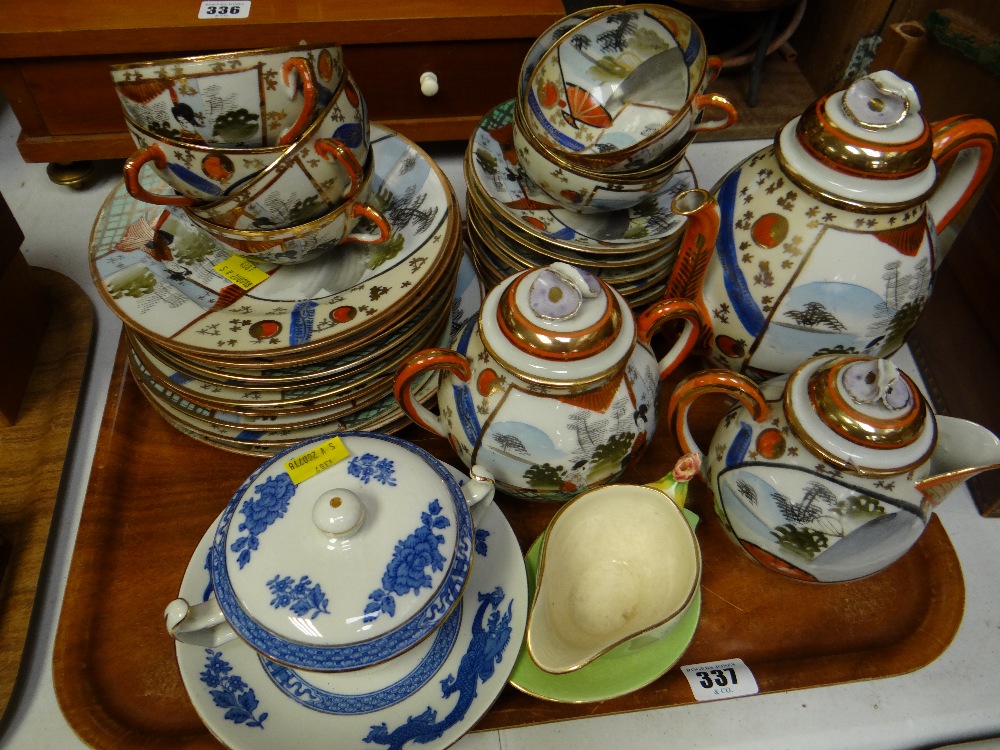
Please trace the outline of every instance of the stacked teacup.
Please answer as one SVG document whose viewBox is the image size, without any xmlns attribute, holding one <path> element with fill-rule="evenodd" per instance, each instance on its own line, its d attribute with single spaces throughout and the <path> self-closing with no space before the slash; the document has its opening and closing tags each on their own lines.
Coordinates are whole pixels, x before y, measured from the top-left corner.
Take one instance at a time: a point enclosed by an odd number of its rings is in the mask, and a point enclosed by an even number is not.
<svg viewBox="0 0 1000 750">
<path fill-rule="evenodd" d="M 616 255 L 619 269 L 631 239 L 638 256 L 661 281 L 668 269 L 654 258 L 653 250 L 675 251 L 681 222 L 670 222 L 671 216 L 649 217 L 654 213 L 670 214 L 664 195 L 693 187 L 686 151 L 699 132 L 727 128 L 737 120 L 736 110 L 725 97 L 705 91 L 721 70 L 721 59 L 708 55 L 700 29 L 687 15 L 661 4 L 591 7 L 569 15 L 542 33 L 529 50 L 521 69 L 509 132 L 511 149 L 503 149 L 503 157 L 530 199 L 516 206 L 522 213 L 512 218 L 512 204 L 487 200 L 499 192 L 472 175 L 484 165 L 466 164 L 474 204 L 469 223 L 479 230 L 485 225 L 500 228 L 505 236 L 521 240 L 527 252 L 511 248 L 510 242 L 488 248 L 490 231 L 478 231 L 481 267 L 520 270 L 510 258 L 543 255 L 566 261 L 566 251 L 595 255 L 604 247 Z M 500 112 L 491 112 L 480 127 L 499 137 Z M 590 270 L 614 283 L 601 258 L 596 258 Z M 637 299 L 645 300 L 663 288 L 648 285 Z M 629 225 L 637 212 L 648 218 L 642 226 Z M 467 159 L 483 159 L 481 147 Z M 671 226 L 654 238 L 656 228 Z M 525 217 L 525 205 L 536 213 Z M 631 289 L 637 279 L 627 278 Z"/>
<path fill-rule="evenodd" d="M 344 63 L 339 45 L 309 48 L 295 47 L 234 52 L 113 66 L 112 75 L 128 128 L 138 148 L 124 167 L 126 188 L 132 197 L 146 202 L 176 207 L 226 251 L 271 263 L 294 264 L 309 260 L 349 239 L 362 242 L 382 242 L 390 233 L 382 214 L 367 204 L 374 172 L 367 110 L 362 96 Z M 173 188 L 175 195 L 159 195 L 142 184 L 145 167 Z M 363 217 L 374 232 L 353 234 Z"/>
</svg>

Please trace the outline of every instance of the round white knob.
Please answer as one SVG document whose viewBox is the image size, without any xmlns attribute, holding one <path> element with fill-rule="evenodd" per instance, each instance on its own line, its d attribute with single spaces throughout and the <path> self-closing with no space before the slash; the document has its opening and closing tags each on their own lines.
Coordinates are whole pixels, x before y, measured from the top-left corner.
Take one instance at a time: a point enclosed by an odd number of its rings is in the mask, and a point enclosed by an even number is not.
<svg viewBox="0 0 1000 750">
<path fill-rule="evenodd" d="M 313 521 L 319 529 L 331 535 L 343 538 L 350 537 L 360 529 L 365 514 L 364 507 L 359 498 L 351 491 L 344 489 L 335 489 L 322 494 L 314 504 L 313 513 Z"/>
<path fill-rule="evenodd" d="M 436 74 L 430 71 L 422 73 L 419 80 L 422 94 L 428 97 L 433 97 L 439 92 L 439 84 Z"/>
</svg>

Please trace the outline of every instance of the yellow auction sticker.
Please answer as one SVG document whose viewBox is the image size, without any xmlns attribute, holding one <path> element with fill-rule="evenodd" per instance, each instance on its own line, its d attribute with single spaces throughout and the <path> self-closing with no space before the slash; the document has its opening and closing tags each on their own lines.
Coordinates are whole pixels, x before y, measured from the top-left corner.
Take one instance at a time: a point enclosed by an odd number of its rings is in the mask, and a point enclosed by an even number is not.
<svg viewBox="0 0 1000 750">
<path fill-rule="evenodd" d="M 251 289 L 269 278 L 269 274 L 262 270 L 250 259 L 233 254 L 212 268 L 230 282 L 245 290 Z"/>
<path fill-rule="evenodd" d="M 347 458 L 351 454 L 338 436 L 333 438 L 291 458 L 284 462 L 284 467 L 294 484 L 298 484 Z"/>
</svg>

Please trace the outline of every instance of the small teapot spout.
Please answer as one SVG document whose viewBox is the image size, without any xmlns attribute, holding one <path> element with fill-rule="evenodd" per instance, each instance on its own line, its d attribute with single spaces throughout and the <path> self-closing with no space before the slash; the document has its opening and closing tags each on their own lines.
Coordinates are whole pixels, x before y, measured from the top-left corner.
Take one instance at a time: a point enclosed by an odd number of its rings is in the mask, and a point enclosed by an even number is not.
<svg viewBox="0 0 1000 750">
<path fill-rule="evenodd" d="M 931 475 L 915 483 L 916 487 L 932 507 L 939 505 L 956 487 L 979 473 L 1000 468 L 1000 439 L 989 430 L 973 422 L 937 414 L 938 441 L 931 458 Z"/>
</svg>

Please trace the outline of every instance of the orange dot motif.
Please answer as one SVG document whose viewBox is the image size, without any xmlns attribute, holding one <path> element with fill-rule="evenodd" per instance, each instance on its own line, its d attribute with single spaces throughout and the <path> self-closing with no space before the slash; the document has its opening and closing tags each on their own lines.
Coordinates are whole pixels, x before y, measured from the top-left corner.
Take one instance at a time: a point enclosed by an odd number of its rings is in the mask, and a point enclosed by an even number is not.
<svg viewBox="0 0 1000 750">
<path fill-rule="evenodd" d="M 271 338 L 278 335 L 282 330 L 282 325 L 277 321 L 271 319 L 258 321 L 252 324 L 248 330 L 249 335 L 257 340 L 262 340 Z"/>
<path fill-rule="evenodd" d="M 789 229 L 788 219 L 780 214 L 770 213 L 762 216 L 755 221 L 751 228 L 751 235 L 754 242 L 762 248 L 769 249 L 781 244 L 787 236 Z"/>
<path fill-rule="evenodd" d="M 340 306 L 330 312 L 330 318 L 336 322 L 341 323 L 345 323 L 352 320 L 356 317 L 358 310 L 353 306 Z"/>
<path fill-rule="evenodd" d="M 494 370 L 487 368 L 480 373 L 477 380 L 477 389 L 480 395 L 484 396 L 488 396 L 500 387 L 497 374 Z"/>
<path fill-rule="evenodd" d="M 775 460 L 784 455 L 786 448 L 786 442 L 784 437 L 780 430 L 772 428 L 763 431 L 758 437 L 756 443 L 757 452 L 764 458 L 771 460 Z"/>
</svg>

